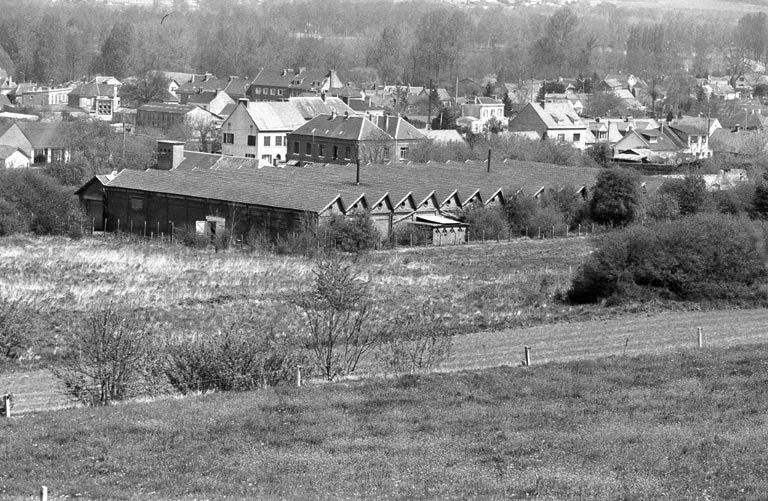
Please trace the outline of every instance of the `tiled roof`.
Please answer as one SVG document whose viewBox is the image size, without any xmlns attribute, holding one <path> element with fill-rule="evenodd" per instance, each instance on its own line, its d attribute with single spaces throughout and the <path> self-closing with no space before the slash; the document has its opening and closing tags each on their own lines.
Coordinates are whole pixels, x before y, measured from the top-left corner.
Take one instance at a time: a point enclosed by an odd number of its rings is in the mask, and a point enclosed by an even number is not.
<svg viewBox="0 0 768 501">
<path fill-rule="evenodd" d="M 355 169 L 346 165 L 320 164 L 304 167 L 272 167 L 256 168 L 258 160 L 221 156 L 219 161 L 211 166 L 167 171 L 153 170 L 143 171 L 123 170 L 106 186 L 128 189 L 314 212 L 321 212 L 340 196 L 343 204 L 350 204 L 364 196 L 369 206 L 388 196 L 391 204 L 398 204 L 410 194 L 418 204 L 433 194 L 440 204 L 455 192 L 463 202 L 477 192 L 484 201 L 501 189 L 506 193 L 515 193 L 522 188 L 524 192 L 532 194 L 544 186 L 557 188 L 569 185 L 575 187 L 593 186 L 599 169 L 582 168 L 513 161 L 492 164 L 492 170 L 488 174 L 485 162 L 433 164 L 361 166 L 361 184 L 355 185 Z"/>
<path fill-rule="evenodd" d="M 70 93 L 71 94 L 87 97 L 108 96 L 113 96 L 116 90 L 119 86 L 93 82 L 83 83 L 76 86 Z"/>
<path fill-rule="evenodd" d="M 14 146 L 0 145 L 0 160 L 5 160 L 17 151 L 19 151 L 24 154 L 20 149 Z"/>
<path fill-rule="evenodd" d="M 427 137 L 407 121 L 400 117 L 390 116 L 376 116 L 372 117 L 373 123 L 380 128 L 385 131 L 391 136 L 397 140 L 425 140 Z"/>
<path fill-rule="evenodd" d="M 393 139 L 389 134 L 378 127 L 366 118 L 358 116 L 332 115 L 321 115 L 306 123 L 294 131 L 295 135 L 313 136 L 316 138 L 321 138 L 364 141 L 390 141 Z"/>
<path fill-rule="evenodd" d="M 65 136 L 68 126 L 66 122 L 32 122 L 20 121 L 15 123 L 21 130 L 30 142 L 33 148 L 62 148 L 66 146 L 66 140 Z"/>
<path fill-rule="evenodd" d="M 249 102 L 246 109 L 254 123 L 260 131 L 292 131 L 306 123 L 306 121 L 293 102 L 286 102 L 260 101 L 258 102 Z"/>
<path fill-rule="evenodd" d="M 340 99 L 336 97 L 326 97 L 324 101 L 322 97 L 315 96 L 310 97 L 293 97 L 289 98 L 289 102 L 293 103 L 306 120 L 310 120 L 320 115 L 334 113 L 342 115 L 348 112 L 351 114 L 355 112 Z"/>
<path fill-rule="evenodd" d="M 188 100 L 188 104 L 209 104 L 215 99 L 219 92 L 213 91 L 202 91 L 200 92 L 189 95 Z"/>
</svg>

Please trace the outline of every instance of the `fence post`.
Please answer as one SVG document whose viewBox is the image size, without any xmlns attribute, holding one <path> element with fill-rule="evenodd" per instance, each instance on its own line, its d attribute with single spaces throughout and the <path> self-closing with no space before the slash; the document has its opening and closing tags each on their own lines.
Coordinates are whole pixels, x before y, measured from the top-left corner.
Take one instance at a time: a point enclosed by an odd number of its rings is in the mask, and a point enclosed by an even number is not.
<svg viewBox="0 0 768 501">
<path fill-rule="evenodd" d="M 531 365 L 530 352 L 530 347 L 525 345 L 524 350 L 524 364 L 527 368 Z"/>
<path fill-rule="evenodd" d="M 172 220 L 170 223 L 171 230 L 170 233 L 170 242 L 173 243 L 174 233 L 174 223 Z"/>
<path fill-rule="evenodd" d="M 541 227 L 538 227 L 538 239 L 542 239 Z"/>
<path fill-rule="evenodd" d="M 41 487 L 40 500 L 43 501 L 48 501 L 48 491 L 47 486 L 43 486 Z"/>
<path fill-rule="evenodd" d="M 160 235 L 160 223 L 158 219 L 157 224 L 157 233 L 155 234 Z"/>
<path fill-rule="evenodd" d="M 95 231 L 95 218 L 92 218 L 92 235 Z"/>
<path fill-rule="evenodd" d="M 108 218 L 104 218 L 103 234 L 104 233 L 108 232 L 107 231 L 108 222 Z"/>
<path fill-rule="evenodd" d="M 302 383 L 302 376 L 301 372 L 302 366 L 297 364 L 296 369 L 296 386 L 300 388 Z"/>
<path fill-rule="evenodd" d="M 555 236 L 555 225 L 553 225 L 552 228 L 552 237 L 554 240 Z"/>
<path fill-rule="evenodd" d="M 116 230 L 118 234 L 120 231 L 120 220 L 118 217 L 117 222 L 117 230 Z"/>
<path fill-rule="evenodd" d="M 144 223 L 143 236 L 144 237 L 146 238 L 147 232 L 147 221 L 145 219 Z"/>
<path fill-rule="evenodd" d="M 4 414 L 6 418 L 10 418 L 11 416 L 11 398 L 12 398 L 10 394 L 6 394 L 2 395 L 3 402 Z"/>
<path fill-rule="evenodd" d="M 703 337 L 702 328 L 700 327 L 697 328 L 698 340 L 698 348 L 702 348 L 703 346 Z"/>
<path fill-rule="evenodd" d="M 580 238 L 581 234 L 581 225 L 579 222 L 578 227 L 578 235 Z"/>
<path fill-rule="evenodd" d="M 486 240 L 486 234 L 485 229 L 483 229 L 482 234 L 482 240 L 484 244 Z"/>
</svg>

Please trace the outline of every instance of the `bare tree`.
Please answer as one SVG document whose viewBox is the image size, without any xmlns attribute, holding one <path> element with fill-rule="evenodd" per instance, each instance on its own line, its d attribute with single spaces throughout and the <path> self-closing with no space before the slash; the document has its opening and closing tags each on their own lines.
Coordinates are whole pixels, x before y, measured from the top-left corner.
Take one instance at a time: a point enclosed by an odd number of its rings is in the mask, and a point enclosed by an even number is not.
<svg viewBox="0 0 768 501">
<path fill-rule="evenodd" d="M 29 311 L 21 300 L 0 300 L 0 357 L 10 359 L 19 359 L 29 347 L 31 341 L 28 332 L 30 325 L 30 320 Z"/>
<path fill-rule="evenodd" d="M 331 257 L 320 260 L 316 267 L 313 289 L 294 295 L 289 301 L 302 312 L 305 318 L 308 332 L 307 347 L 324 377 L 329 380 L 354 372 L 361 357 L 380 343 L 381 333 L 370 326 L 372 303 L 367 284 L 353 270 L 350 264 L 346 263 L 338 257 Z"/>
<path fill-rule="evenodd" d="M 81 325 L 74 328 L 69 337 L 69 353 L 65 358 L 62 366 L 55 370 L 75 395 L 94 404 L 106 405 L 129 396 L 133 384 L 142 382 L 146 373 L 152 342 L 152 331 L 148 317 L 141 311 L 119 311 L 113 303 L 102 309 L 94 312 Z"/>
</svg>

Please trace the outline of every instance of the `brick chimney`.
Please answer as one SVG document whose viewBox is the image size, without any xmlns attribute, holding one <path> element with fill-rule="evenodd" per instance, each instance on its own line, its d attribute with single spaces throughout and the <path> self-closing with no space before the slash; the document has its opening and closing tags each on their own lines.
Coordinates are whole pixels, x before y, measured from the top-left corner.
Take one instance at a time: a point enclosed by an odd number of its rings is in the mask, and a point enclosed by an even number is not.
<svg viewBox="0 0 768 501">
<path fill-rule="evenodd" d="M 157 165 L 156 169 L 161 170 L 170 170 L 177 167 L 184 160 L 184 143 L 182 142 L 169 140 L 157 140 Z"/>
</svg>

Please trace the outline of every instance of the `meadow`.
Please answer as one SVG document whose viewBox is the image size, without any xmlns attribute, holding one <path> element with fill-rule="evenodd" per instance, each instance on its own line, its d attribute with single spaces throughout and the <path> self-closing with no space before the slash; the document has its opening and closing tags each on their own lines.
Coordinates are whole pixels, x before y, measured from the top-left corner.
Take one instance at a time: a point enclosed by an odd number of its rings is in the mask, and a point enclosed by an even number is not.
<svg viewBox="0 0 768 501">
<path fill-rule="evenodd" d="M 479 371 L 309 385 L 299 389 L 287 386 L 246 393 L 224 393 L 32 414 L 0 420 L 0 498 L 30 498 L 46 485 L 52 498 L 79 497 L 86 499 L 357 498 L 411 498 L 442 499 L 539 497 L 545 499 L 761 499 L 768 487 L 768 464 L 764 450 L 768 437 L 768 346 L 764 344 L 731 348 L 675 351 L 661 356 L 614 356 L 601 359 Z"/>
</svg>

